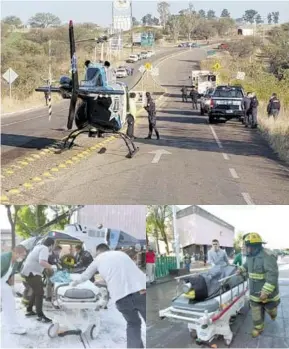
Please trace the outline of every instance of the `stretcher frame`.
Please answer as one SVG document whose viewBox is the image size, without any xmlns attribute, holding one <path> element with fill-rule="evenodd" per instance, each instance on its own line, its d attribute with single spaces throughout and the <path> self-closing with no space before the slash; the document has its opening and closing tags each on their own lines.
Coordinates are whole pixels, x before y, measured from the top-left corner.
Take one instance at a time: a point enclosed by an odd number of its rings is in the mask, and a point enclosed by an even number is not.
<svg viewBox="0 0 289 349">
<path fill-rule="evenodd" d="M 248 286 L 246 278 L 242 283 L 222 294 L 222 288 L 226 281 L 237 275 L 235 274 L 218 280 L 220 284 L 219 301 L 219 310 L 212 312 L 205 310 L 203 313 L 186 309 L 182 309 L 171 306 L 165 309 L 159 311 L 159 317 L 162 319 L 169 318 L 179 322 L 186 322 L 191 335 L 198 344 L 209 344 L 216 338 L 220 336 L 224 337 L 225 344 L 229 346 L 233 339 L 233 333 L 231 330 L 230 326 L 236 318 L 245 304 L 246 299 L 248 296 Z M 196 274 L 195 273 L 174 278 L 177 280 L 177 296 L 179 296 L 178 292 L 180 284 L 183 279 Z M 222 301 L 230 292 L 230 299 L 228 304 L 223 305 Z"/>
</svg>

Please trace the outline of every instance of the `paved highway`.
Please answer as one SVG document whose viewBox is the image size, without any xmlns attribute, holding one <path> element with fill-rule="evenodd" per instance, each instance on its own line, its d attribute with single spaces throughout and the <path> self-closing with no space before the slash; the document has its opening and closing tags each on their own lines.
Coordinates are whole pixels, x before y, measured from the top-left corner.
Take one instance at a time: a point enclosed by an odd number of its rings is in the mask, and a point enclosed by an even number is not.
<svg viewBox="0 0 289 349">
<path fill-rule="evenodd" d="M 160 140 L 145 140 L 147 133 L 147 117 L 145 113 L 139 118 L 136 130 L 137 141 L 140 151 L 134 159 L 125 159 L 126 149 L 122 141 L 109 138 L 102 140 L 92 140 L 83 136 L 77 141 L 78 147 L 61 155 L 57 155 L 41 152 L 38 159 L 35 153 L 35 143 L 42 137 L 43 143 L 47 142 L 48 134 L 52 140 L 63 131 L 54 131 L 65 125 L 66 119 L 65 114 L 61 117 L 53 116 L 53 126 L 47 132 L 47 117 L 40 117 L 29 122 L 8 126 L 3 128 L 5 146 L 4 165 L 22 151 L 21 145 L 15 147 L 15 138 L 28 137 L 30 141 L 23 146 L 26 150 L 31 145 L 33 152 L 25 162 L 29 164 L 19 169 L 10 164 L 2 180 L 6 199 L 14 203 L 30 203 L 97 204 L 157 204 L 162 203 L 179 204 L 190 203 L 207 204 L 288 204 L 289 200 L 288 169 L 282 165 L 257 130 L 246 129 L 239 123 L 235 121 L 213 125 L 209 125 L 206 117 L 202 117 L 192 110 L 191 103 L 181 103 L 180 90 L 182 85 L 188 83 L 191 70 L 199 68 L 199 61 L 206 57 L 203 49 L 193 49 L 192 51 L 182 52 L 172 58 L 165 60 L 160 66 L 160 81 L 167 89 L 168 94 L 158 102 L 158 126 L 161 136 Z M 40 111 L 25 115 L 26 118 L 37 117 Z M 103 154 L 97 153 L 102 146 L 108 150 Z"/>
</svg>

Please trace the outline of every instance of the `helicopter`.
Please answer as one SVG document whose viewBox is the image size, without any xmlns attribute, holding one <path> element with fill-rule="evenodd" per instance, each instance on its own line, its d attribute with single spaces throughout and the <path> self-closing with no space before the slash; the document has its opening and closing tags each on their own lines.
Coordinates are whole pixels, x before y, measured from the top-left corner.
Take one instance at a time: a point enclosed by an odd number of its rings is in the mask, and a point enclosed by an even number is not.
<svg viewBox="0 0 289 349">
<path fill-rule="evenodd" d="M 60 152 L 68 147 L 68 149 L 72 148 L 76 138 L 83 133 L 88 133 L 88 137 L 102 137 L 103 134 L 115 134 L 121 137 L 125 143 L 128 150 L 127 158 L 131 158 L 138 152 L 139 148 L 134 144 L 133 140 L 120 130 L 126 125 L 126 117 L 130 110 L 129 103 L 128 88 L 126 84 L 121 82 L 116 81 L 115 73 L 111 69 L 107 69 L 102 63 L 92 63 L 88 61 L 87 67 L 84 80 L 79 81 L 78 74 L 76 50 L 76 44 L 74 36 L 73 20 L 69 20 L 69 27 L 70 54 L 71 64 L 71 77 L 65 76 L 60 77 L 59 86 L 43 86 L 35 89 L 36 92 L 53 93 L 59 93 L 64 98 L 70 98 L 70 103 L 67 124 L 67 129 L 71 131 L 74 121 L 77 128 L 68 135 Z M 104 36 L 96 41 L 100 43 L 107 41 L 108 37 Z"/>
</svg>

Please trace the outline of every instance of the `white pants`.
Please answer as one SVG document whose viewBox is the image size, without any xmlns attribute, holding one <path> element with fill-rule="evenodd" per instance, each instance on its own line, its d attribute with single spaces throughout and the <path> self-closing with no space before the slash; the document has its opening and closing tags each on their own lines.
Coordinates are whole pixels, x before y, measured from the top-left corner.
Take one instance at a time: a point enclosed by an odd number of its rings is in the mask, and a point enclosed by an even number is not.
<svg viewBox="0 0 289 349">
<path fill-rule="evenodd" d="M 147 273 L 149 280 L 149 282 L 154 282 L 155 280 L 155 264 L 153 263 L 147 263 L 146 265 Z"/>
<path fill-rule="evenodd" d="M 6 326 L 10 329 L 14 328 L 18 326 L 18 323 L 16 313 L 15 301 L 12 289 L 5 281 L 1 279 L 1 288 L 2 308 L 2 320 Z"/>
</svg>

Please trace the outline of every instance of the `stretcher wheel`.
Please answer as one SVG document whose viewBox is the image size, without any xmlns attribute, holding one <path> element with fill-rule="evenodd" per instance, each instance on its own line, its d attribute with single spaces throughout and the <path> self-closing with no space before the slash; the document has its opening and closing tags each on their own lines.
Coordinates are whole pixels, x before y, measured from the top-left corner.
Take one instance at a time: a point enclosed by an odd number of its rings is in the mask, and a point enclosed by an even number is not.
<svg viewBox="0 0 289 349">
<path fill-rule="evenodd" d="M 91 329 L 90 330 L 90 336 L 92 340 L 96 339 L 98 336 L 100 332 L 100 319 L 97 319 L 97 323 L 92 325 Z"/>
<path fill-rule="evenodd" d="M 226 346 L 230 346 L 230 345 L 232 341 L 232 339 L 225 339 L 225 342 Z"/>
<path fill-rule="evenodd" d="M 48 329 L 48 336 L 51 338 L 55 338 L 58 334 L 59 329 L 59 325 L 58 323 L 54 323 L 53 325 L 52 323 Z"/>
</svg>

